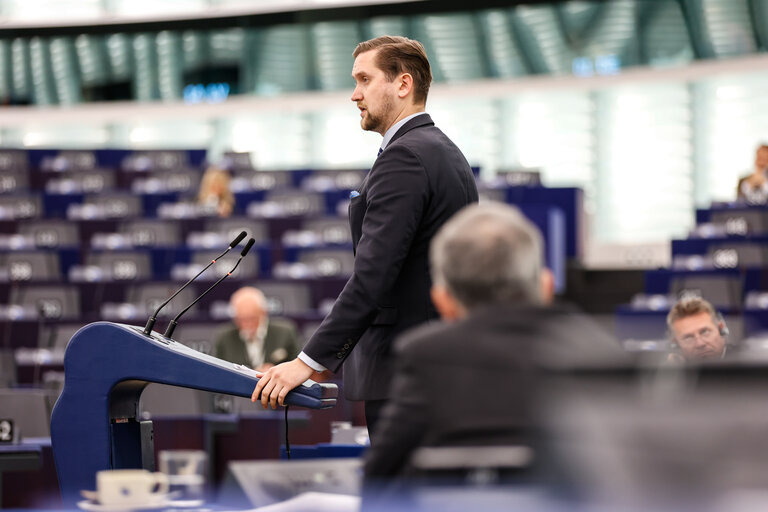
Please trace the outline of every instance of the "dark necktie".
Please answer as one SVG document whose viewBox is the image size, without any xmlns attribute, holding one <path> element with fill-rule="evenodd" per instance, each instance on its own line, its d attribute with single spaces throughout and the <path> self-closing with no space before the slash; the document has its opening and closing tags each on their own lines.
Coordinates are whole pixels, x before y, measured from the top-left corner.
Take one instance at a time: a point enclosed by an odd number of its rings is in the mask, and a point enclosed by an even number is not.
<svg viewBox="0 0 768 512">
<path fill-rule="evenodd" d="M 380 147 L 378 151 L 377 157 L 383 152 L 383 148 Z"/>
</svg>

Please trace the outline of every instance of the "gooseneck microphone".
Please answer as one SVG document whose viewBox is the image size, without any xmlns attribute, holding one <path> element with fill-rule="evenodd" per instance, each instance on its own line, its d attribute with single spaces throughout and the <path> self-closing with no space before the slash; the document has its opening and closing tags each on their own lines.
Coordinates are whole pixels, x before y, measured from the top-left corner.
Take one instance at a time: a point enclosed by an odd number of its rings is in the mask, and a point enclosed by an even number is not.
<svg viewBox="0 0 768 512">
<path fill-rule="evenodd" d="M 211 266 L 216 263 L 216 261 L 226 255 L 229 251 L 240 243 L 247 235 L 246 231 L 242 231 L 230 244 L 226 250 L 214 259 L 196 275 L 189 280 L 178 290 L 159 306 L 157 308 L 149 319 L 143 332 L 145 335 L 150 336 L 160 310 L 165 307 L 168 303 Z"/>
<path fill-rule="evenodd" d="M 192 307 L 207 294 L 235 271 L 241 261 L 255 243 L 255 238 L 250 238 L 233 268 L 229 272 L 225 274 L 199 296 L 175 317 L 170 322 L 164 334 L 165 338 L 171 338 L 181 316 L 182 316 Z"/>
</svg>

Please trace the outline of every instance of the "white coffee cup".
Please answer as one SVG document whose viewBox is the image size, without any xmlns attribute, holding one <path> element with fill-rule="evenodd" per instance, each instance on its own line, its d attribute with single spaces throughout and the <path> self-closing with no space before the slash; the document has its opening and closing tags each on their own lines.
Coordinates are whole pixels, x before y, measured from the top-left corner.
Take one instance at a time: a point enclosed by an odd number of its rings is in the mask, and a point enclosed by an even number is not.
<svg viewBox="0 0 768 512">
<path fill-rule="evenodd" d="M 162 473 L 152 473 L 143 469 L 128 469 L 122 470 L 99 471 L 97 475 L 97 493 L 99 503 L 103 505 L 141 505 L 156 502 L 168 493 L 169 487 L 167 476 Z"/>
</svg>

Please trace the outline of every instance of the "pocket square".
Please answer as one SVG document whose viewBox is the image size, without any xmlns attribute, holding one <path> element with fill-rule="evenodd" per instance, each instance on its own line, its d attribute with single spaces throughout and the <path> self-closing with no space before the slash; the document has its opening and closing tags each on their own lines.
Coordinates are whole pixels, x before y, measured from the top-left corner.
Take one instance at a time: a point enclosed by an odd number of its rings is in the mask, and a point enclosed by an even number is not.
<svg viewBox="0 0 768 512">
<path fill-rule="evenodd" d="M 355 198 L 361 195 L 360 194 L 358 191 L 354 191 L 354 190 L 350 192 L 349 197 L 351 199 Z"/>
<path fill-rule="evenodd" d="M 288 356 L 287 350 L 286 349 L 281 347 L 275 350 L 271 353 L 270 360 L 276 362 L 276 363 L 284 361 Z"/>
</svg>

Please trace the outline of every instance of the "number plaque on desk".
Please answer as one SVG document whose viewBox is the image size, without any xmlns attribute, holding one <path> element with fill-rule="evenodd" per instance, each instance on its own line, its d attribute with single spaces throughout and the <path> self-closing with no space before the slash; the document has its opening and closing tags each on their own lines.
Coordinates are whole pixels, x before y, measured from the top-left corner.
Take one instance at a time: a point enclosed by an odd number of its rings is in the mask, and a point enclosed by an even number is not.
<svg viewBox="0 0 768 512">
<path fill-rule="evenodd" d="M 16 431 L 13 419 L 0 419 L 0 443 L 13 443 L 14 441 Z"/>
</svg>

